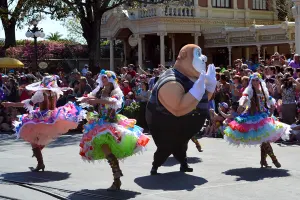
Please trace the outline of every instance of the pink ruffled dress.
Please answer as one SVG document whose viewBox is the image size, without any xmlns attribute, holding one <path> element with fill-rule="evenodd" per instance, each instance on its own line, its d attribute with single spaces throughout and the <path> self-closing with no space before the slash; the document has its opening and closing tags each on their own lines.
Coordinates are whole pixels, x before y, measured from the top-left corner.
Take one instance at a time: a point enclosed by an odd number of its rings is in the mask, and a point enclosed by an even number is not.
<svg viewBox="0 0 300 200">
<path fill-rule="evenodd" d="M 20 137 L 26 141 L 30 142 L 32 144 L 45 146 L 58 137 L 63 134 L 68 132 L 69 130 L 76 129 L 84 114 L 82 109 L 71 102 L 70 102 L 65 105 L 61 107 L 51 110 L 42 111 L 38 108 L 34 110 L 28 114 L 21 115 L 18 120 L 14 122 L 17 137 Z"/>
</svg>

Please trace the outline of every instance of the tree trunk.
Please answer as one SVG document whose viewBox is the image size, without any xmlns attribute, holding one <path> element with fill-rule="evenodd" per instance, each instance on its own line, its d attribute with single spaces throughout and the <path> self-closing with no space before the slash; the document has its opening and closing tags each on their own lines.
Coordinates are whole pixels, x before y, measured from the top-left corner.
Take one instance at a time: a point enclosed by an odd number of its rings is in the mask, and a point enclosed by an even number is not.
<svg viewBox="0 0 300 200">
<path fill-rule="evenodd" d="M 16 41 L 15 32 L 16 22 L 9 22 L 9 24 L 3 24 L 3 25 L 5 36 L 5 43 L 3 47 L 2 46 L 1 56 L 5 56 L 5 52 L 9 47 L 13 47 L 16 46 Z M 3 23 L 3 21 L 1 22 Z"/>
<path fill-rule="evenodd" d="M 88 45 L 89 61 L 89 66 L 91 71 L 94 72 L 98 73 L 100 70 L 100 60 L 100 55 L 101 57 L 100 50 L 100 46 L 101 42 L 100 37 L 101 19 L 104 12 L 100 11 L 101 12 L 96 12 L 94 15 L 94 20 L 92 21 L 88 21 L 88 19 L 81 19 L 81 24 L 83 32 L 83 36 L 86 40 Z"/>
</svg>

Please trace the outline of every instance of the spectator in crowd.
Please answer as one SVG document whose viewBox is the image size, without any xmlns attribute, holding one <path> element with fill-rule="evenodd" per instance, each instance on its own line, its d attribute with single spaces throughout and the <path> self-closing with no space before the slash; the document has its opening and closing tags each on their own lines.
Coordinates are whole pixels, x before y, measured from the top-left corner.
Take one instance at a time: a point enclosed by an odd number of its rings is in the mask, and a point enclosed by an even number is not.
<svg viewBox="0 0 300 200">
<path fill-rule="evenodd" d="M 86 65 L 84 66 L 81 72 L 82 76 L 86 76 L 86 75 L 88 71 L 88 64 L 84 64 Z"/>
</svg>

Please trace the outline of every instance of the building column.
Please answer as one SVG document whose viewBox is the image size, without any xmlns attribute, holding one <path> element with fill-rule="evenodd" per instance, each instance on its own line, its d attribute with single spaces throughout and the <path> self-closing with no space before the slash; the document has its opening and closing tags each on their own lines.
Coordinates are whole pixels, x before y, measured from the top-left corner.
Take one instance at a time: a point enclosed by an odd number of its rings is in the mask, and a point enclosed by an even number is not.
<svg viewBox="0 0 300 200">
<path fill-rule="evenodd" d="M 199 0 L 194 0 L 194 7 L 198 7 L 199 6 L 198 1 Z"/>
<path fill-rule="evenodd" d="M 109 38 L 110 46 L 110 70 L 113 71 L 114 71 L 114 38 Z"/>
<path fill-rule="evenodd" d="M 248 0 L 244 0 L 244 8 L 245 10 L 249 9 L 248 6 Z"/>
<path fill-rule="evenodd" d="M 294 43 L 289 43 L 290 49 L 290 54 L 293 54 L 294 52 Z"/>
<path fill-rule="evenodd" d="M 160 36 L 160 64 L 164 65 L 165 67 L 165 36 L 168 35 L 164 32 L 163 32 L 156 34 Z"/>
<path fill-rule="evenodd" d="M 263 47 L 263 57 L 264 61 L 266 57 L 266 51 L 267 47 Z"/>
<path fill-rule="evenodd" d="M 142 41 L 143 35 L 138 35 L 138 65 L 141 67 L 143 67 L 143 57 L 142 50 L 143 52 Z"/>
<path fill-rule="evenodd" d="M 258 59 L 259 62 L 261 55 L 261 45 L 257 45 L 257 49 Z"/>
<path fill-rule="evenodd" d="M 278 46 L 274 46 L 274 53 L 278 52 Z"/>
<path fill-rule="evenodd" d="M 175 63 L 175 34 L 170 34 L 170 36 L 172 43 L 172 62 Z"/>
<path fill-rule="evenodd" d="M 207 3 L 207 9 L 208 7 L 207 13 L 207 17 L 210 18 L 212 17 L 212 0 L 208 0 Z"/>
<path fill-rule="evenodd" d="M 232 66 L 232 46 L 227 46 L 228 50 L 229 66 Z"/>
<path fill-rule="evenodd" d="M 127 44 L 126 40 L 123 40 L 123 46 L 124 60 L 124 66 L 127 66 Z"/>
<path fill-rule="evenodd" d="M 293 0 L 294 4 L 294 7 L 293 5 L 292 9 L 293 16 L 295 20 L 295 48 L 296 46 L 295 52 L 296 54 L 300 54 L 300 0 Z"/>
<path fill-rule="evenodd" d="M 142 58 L 143 56 L 143 61 L 145 61 L 146 57 L 146 46 L 145 42 L 146 42 L 143 36 L 142 43 L 142 56 L 143 54 Z"/>
<path fill-rule="evenodd" d="M 250 57 L 249 48 L 250 47 L 246 47 L 245 52 L 246 56 L 245 54 L 246 60 L 249 60 Z"/>
<path fill-rule="evenodd" d="M 194 44 L 199 45 L 199 36 L 201 36 L 201 33 L 193 33 L 192 36 L 194 36 Z"/>
</svg>

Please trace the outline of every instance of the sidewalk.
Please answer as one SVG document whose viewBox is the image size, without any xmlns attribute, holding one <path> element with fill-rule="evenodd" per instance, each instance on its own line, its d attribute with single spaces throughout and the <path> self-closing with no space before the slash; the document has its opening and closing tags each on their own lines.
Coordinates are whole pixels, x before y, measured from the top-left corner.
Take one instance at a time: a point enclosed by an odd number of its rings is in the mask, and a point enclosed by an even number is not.
<svg viewBox="0 0 300 200">
<path fill-rule="evenodd" d="M 155 146 L 152 140 L 147 150 L 141 155 L 133 156 L 120 163 L 124 176 L 122 180 L 122 191 L 114 193 L 104 190 L 112 184 L 111 170 L 106 161 L 91 163 L 86 163 L 81 160 L 79 154 L 79 141 L 82 134 L 64 135 L 43 150 L 46 169 L 44 173 L 35 173 L 29 172 L 28 167 L 35 166 L 36 162 L 31 153 L 30 145 L 21 140 L 15 140 L 14 136 L 0 135 L 0 179 L 31 183 L 31 189 L 15 185 L 10 185 L 6 182 L 0 182 L 0 198 L 6 197 L 25 200 L 46 199 L 73 199 L 77 200 L 110 199 L 127 199 L 131 198 L 145 200 L 167 200 L 171 199 L 186 200 L 202 199 L 207 200 L 264 200 L 268 199 L 277 200 L 287 199 L 292 200 L 299 199 L 300 192 L 296 189 L 300 187 L 300 148 L 294 147 L 280 147 L 274 143 L 273 147 L 275 152 L 282 165 L 283 169 L 261 169 L 259 164 L 260 158 L 259 147 L 245 148 L 238 148 L 230 146 L 221 139 L 205 138 L 200 140 L 205 152 L 199 153 L 191 141 L 188 152 L 189 162 L 194 169 L 193 173 L 186 174 L 178 172 L 179 166 L 174 158 L 170 157 L 166 163 L 158 171 L 165 174 L 157 176 L 149 176 L 153 154 L 155 150 Z M 57 198 L 45 193 L 52 193 Z"/>
</svg>

